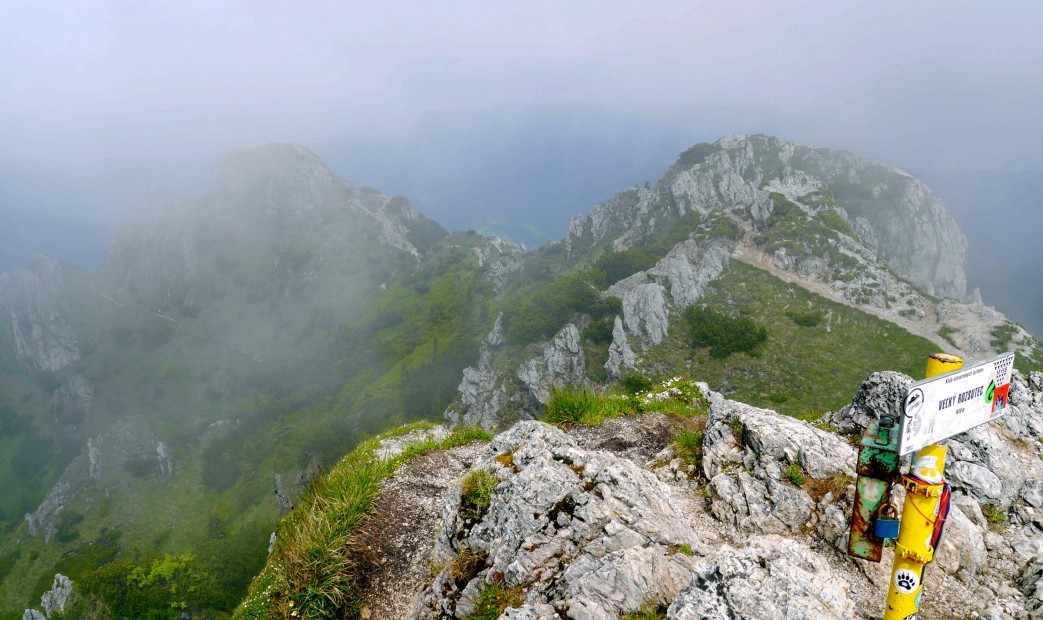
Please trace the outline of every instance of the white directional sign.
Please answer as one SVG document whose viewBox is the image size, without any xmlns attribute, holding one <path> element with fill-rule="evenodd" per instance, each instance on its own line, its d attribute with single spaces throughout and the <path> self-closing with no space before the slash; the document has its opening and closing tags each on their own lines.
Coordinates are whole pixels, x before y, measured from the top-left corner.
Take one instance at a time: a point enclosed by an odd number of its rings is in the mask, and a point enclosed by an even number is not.
<svg viewBox="0 0 1043 620">
<path fill-rule="evenodd" d="M 1008 406 L 1011 371 L 1015 357 L 1013 353 L 1006 353 L 975 365 L 910 384 L 905 402 L 900 432 L 899 453 L 904 455 L 998 418 L 1004 414 Z"/>
</svg>

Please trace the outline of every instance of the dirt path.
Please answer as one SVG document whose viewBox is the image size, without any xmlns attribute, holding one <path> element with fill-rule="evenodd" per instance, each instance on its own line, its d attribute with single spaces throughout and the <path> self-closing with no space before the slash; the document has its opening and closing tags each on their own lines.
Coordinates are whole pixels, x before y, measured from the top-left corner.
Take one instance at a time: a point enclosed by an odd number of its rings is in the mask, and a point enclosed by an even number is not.
<svg viewBox="0 0 1043 620">
<path fill-rule="evenodd" d="M 408 461 L 385 484 L 375 504 L 374 515 L 365 535 L 370 541 L 371 563 L 362 618 L 372 620 L 400 620 L 405 617 L 413 600 L 431 580 L 430 558 L 444 505 L 452 484 L 464 474 L 485 445 L 475 443 L 448 450 L 439 450 Z"/>
<path fill-rule="evenodd" d="M 939 331 L 943 324 L 937 320 L 936 303 L 929 299 L 924 300 L 925 317 L 921 320 L 915 321 L 889 313 L 884 309 L 856 304 L 840 296 L 828 283 L 803 279 L 791 272 L 777 268 L 770 257 L 752 244 L 744 243 L 739 245 L 732 257 L 736 260 L 763 269 L 785 282 L 794 284 L 808 291 L 845 306 L 865 312 L 892 323 L 939 346 L 940 350 L 963 356 L 967 354 L 941 338 Z"/>
</svg>

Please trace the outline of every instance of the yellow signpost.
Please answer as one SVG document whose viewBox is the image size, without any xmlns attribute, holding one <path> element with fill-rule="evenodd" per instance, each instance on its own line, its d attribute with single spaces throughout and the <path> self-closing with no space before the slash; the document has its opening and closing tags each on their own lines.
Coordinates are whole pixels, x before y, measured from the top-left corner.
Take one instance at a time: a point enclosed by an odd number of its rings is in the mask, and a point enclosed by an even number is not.
<svg viewBox="0 0 1043 620">
<path fill-rule="evenodd" d="M 892 547 L 895 551 L 884 620 L 915 620 L 919 611 L 926 565 L 934 559 L 948 513 L 950 492 L 944 477 L 947 438 L 999 418 L 1007 411 L 1014 353 L 1004 353 L 966 368 L 959 357 L 938 353 L 928 359 L 925 379 L 909 386 L 900 412 L 880 411 L 878 420 L 868 427 L 861 442 L 856 469 L 858 473 L 848 552 L 855 557 L 880 562 L 884 546 Z M 906 493 L 900 524 L 896 523 L 890 488 L 900 482 Z M 908 474 L 900 476 L 902 456 L 914 453 Z"/>
<path fill-rule="evenodd" d="M 884 620 L 904 620 L 917 614 L 922 593 L 925 566 L 933 560 L 935 550 L 931 545 L 939 516 L 940 500 L 945 489 L 944 474 L 944 463 L 947 447 L 941 444 L 935 444 L 919 449 L 910 470 L 915 477 L 902 476 L 906 494 L 898 538 L 894 546 L 895 554 Z M 927 378 L 960 369 L 964 363 L 960 357 L 938 353 L 928 359 L 926 371 Z"/>
</svg>

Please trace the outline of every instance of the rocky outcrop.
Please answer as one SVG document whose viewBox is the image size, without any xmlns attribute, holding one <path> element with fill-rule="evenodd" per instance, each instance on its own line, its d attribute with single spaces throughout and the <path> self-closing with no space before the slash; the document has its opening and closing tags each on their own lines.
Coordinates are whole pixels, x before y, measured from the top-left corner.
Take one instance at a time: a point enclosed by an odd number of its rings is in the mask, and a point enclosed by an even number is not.
<svg viewBox="0 0 1043 620">
<path fill-rule="evenodd" d="M 659 345 L 669 332 L 671 312 L 682 310 L 702 297 L 710 283 L 723 273 L 729 262 L 733 244 L 724 240 L 717 239 L 701 242 L 690 240 L 679 243 L 651 269 L 637 273 L 614 284 L 606 290 L 606 295 L 621 298 L 623 308 L 623 323 L 627 334 L 635 336 L 644 348 Z"/>
<path fill-rule="evenodd" d="M 480 345 L 478 366 L 465 368 L 458 389 L 458 400 L 447 408 L 444 417 L 451 426 L 468 425 L 489 429 L 500 423 L 498 412 L 510 402 L 511 395 L 508 390 L 507 380 L 502 373 L 493 369 L 492 365 L 495 357 L 506 341 L 503 330 L 503 317 L 502 312 L 497 318 L 493 328 Z"/>
<path fill-rule="evenodd" d="M 493 283 L 493 289 L 495 293 L 501 292 L 508 285 L 512 276 L 524 267 L 525 245 L 514 243 L 502 237 L 494 236 L 483 236 L 480 243 L 472 248 L 475 254 L 485 277 Z"/>
<path fill-rule="evenodd" d="M 32 257 L 23 268 L 10 272 L 0 273 L 0 319 L 7 323 L 6 329 L 18 363 L 27 372 L 52 372 L 60 370 L 80 358 L 80 347 L 78 339 L 66 318 L 68 310 L 65 306 L 65 286 L 61 266 L 49 257 L 39 254 Z"/>
<path fill-rule="evenodd" d="M 156 456 L 158 463 L 158 473 L 159 481 L 164 483 L 170 480 L 173 475 L 175 466 L 173 452 L 164 442 L 160 441 L 156 445 Z"/>
<path fill-rule="evenodd" d="M 835 435 L 800 421 L 710 394 L 710 413 L 704 436 L 703 473 L 709 481 L 711 511 L 721 521 L 755 533 L 794 534 L 822 524 L 829 530 L 831 512 L 838 510 L 837 501 L 847 501 L 848 485 L 853 479 L 856 454 L 853 448 Z M 801 486 L 806 479 L 820 480 L 829 497 L 814 498 Z"/>
<path fill-rule="evenodd" d="M 605 366 L 610 378 L 618 378 L 622 374 L 624 369 L 634 369 L 637 358 L 630 346 L 620 317 L 616 316 L 614 321 L 612 342 L 609 347 L 609 356 Z"/>
<path fill-rule="evenodd" d="M 669 331 L 670 320 L 668 308 L 666 304 L 665 288 L 657 282 L 646 282 L 646 275 L 642 272 L 618 283 L 608 290 L 608 294 L 621 297 L 623 309 L 623 322 L 628 334 L 634 335 L 645 349 L 660 344 Z"/>
<path fill-rule="evenodd" d="M 695 559 L 677 551 L 678 545 L 700 548 L 694 532 L 674 506 L 668 489 L 649 472 L 632 462 L 607 453 L 582 450 L 564 433 L 541 422 L 521 422 L 495 439 L 475 467 L 493 474 L 499 481 L 486 511 L 476 519 L 461 513 L 459 492 L 450 495 L 433 553 L 436 563 L 451 564 L 464 552 L 480 559 L 463 584 L 450 569 L 443 570 L 417 599 L 408 617 L 413 618 L 463 617 L 471 611 L 483 583 L 499 581 L 508 587 L 527 586 L 525 606 L 511 612 L 513 617 L 617 618 L 620 614 L 638 609 L 650 599 L 673 600 L 689 582 Z"/>
<path fill-rule="evenodd" d="M 693 572 L 691 584 L 669 607 L 667 617 L 673 620 L 693 620 L 711 618 L 744 618 L 802 620 L 837 619 L 856 619 L 854 604 L 848 596 L 849 585 L 828 568 L 828 560 L 796 541 L 776 536 L 763 536 L 751 540 L 749 546 L 741 549 L 726 548 L 697 564 Z"/>
<path fill-rule="evenodd" d="M 31 537 L 41 533 L 45 541 L 49 541 L 57 529 L 57 517 L 73 495 L 73 489 L 68 483 L 59 481 L 50 491 L 35 512 L 24 515 Z"/>
<path fill-rule="evenodd" d="M 896 417 L 902 413 L 907 387 L 913 380 L 904 374 L 891 371 L 873 372 L 860 386 L 851 403 L 836 412 L 827 412 L 821 421 L 831 425 L 844 435 L 861 435 L 872 423 L 887 413 Z"/>
<path fill-rule="evenodd" d="M 567 386 L 578 387 L 587 384 L 585 361 L 578 328 L 570 323 L 560 330 L 544 348 L 542 355 L 532 359 L 520 366 L 516 374 L 535 400 L 542 404 L 549 402 L 554 387 Z"/>
<path fill-rule="evenodd" d="M 45 615 L 49 618 L 56 611 L 60 613 L 64 611 L 67 603 L 73 591 L 73 582 L 67 577 L 59 573 L 55 575 L 51 589 L 42 595 L 41 602 Z"/>
</svg>

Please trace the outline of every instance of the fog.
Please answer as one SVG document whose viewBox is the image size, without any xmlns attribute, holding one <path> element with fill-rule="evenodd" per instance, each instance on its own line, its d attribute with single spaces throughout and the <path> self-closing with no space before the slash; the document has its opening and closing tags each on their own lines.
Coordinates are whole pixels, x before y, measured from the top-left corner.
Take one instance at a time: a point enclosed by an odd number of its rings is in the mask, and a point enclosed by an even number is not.
<svg viewBox="0 0 1043 620">
<path fill-rule="evenodd" d="M 563 235 L 568 219 L 627 185 L 656 179 L 688 145 L 733 133 L 767 133 L 806 143 L 841 148 L 898 166 L 923 179 L 947 204 L 972 241 L 966 269 L 987 300 L 1043 335 L 1043 212 L 1037 207 L 1043 186 L 1043 40 L 1043 7 L 1036 2 L 801 2 L 659 2 L 639 10 L 633 2 L 529 2 L 523 9 L 476 2 L 151 2 L 8 2 L 0 7 L 0 269 L 17 266 L 36 250 L 85 266 L 103 263 L 119 214 L 158 186 L 194 196 L 204 192 L 226 150 L 277 141 L 305 144 L 350 182 L 406 196 L 421 210 L 447 227 L 501 232 L 532 246 Z"/>
</svg>

